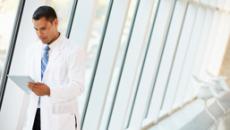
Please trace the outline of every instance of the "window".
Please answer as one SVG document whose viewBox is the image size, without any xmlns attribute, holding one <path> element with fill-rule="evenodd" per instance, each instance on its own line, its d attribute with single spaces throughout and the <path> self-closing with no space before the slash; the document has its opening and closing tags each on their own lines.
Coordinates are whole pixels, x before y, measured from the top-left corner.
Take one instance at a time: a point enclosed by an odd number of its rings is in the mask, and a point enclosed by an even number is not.
<svg viewBox="0 0 230 130">
<path fill-rule="evenodd" d="M 11 0 L 5 1 L 7 0 L 1 0 L 0 3 L 0 29 L 1 27 L 0 34 L 0 85 L 1 83 L 0 90 L 0 108 L 1 110 L 5 88 L 7 76 L 6 76 L 8 73 L 10 69 L 10 64 L 14 46 L 15 46 L 14 39 L 15 41 L 16 34 L 18 30 L 18 28 L 16 27 L 20 21 L 21 13 L 22 12 L 20 8 L 23 8 L 24 4 L 24 2 L 23 0 L 19 1 L 20 0 L 15 1 Z"/>
<path fill-rule="evenodd" d="M 186 12 L 188 8 L 188 3 L 186 2 L 177 1 L 175 9 L 169 30 L 167 38 L 166 43 L 165 49 L 162 58 L 161 65 L 159 71 L 159 75 L 157 80 L 158 80 L 156 85 L 163 87 L 165 86 L 161 103 L 161 107 L 160 116 L 161 116 L 170 111 L 171 109 L 169 106 L 173 98 L 171 96 L 175 94 L 176 90 L 175 88 L 171 87 L 168 86 L 170 76 L 174 65 L 175 57 L 178 48 L 179 42 L 178 44 L 179 40 L 183 26 L 186 14 Z"/>
<path fill-rule="evenodd" d="M 83 1 L 78 3 L 78 6 L 80 6 L 76 12 L 75 18 L 71 32 L 70 39 L 77 43 L 78 44 L 83 44 L 83 45 L 86 49 L 87 56 L 85 85 L 85 89 L 83 94 L 80 98 L 79 100 L 80 112 L 83 118 L 84 118 L 85 111 L 88 103 L 89 98 L 92 88 L 92 81 L 96 73 L 97 64 L 100 57 L 101 49 L 105 35 L 107 27 L 109 16 L 109 15 L 111 8 L 111 2 L 107 0 L 100 0 L 96 2 L 95 0 L 89 2 Z M 91 9 L 90 10 L 88 9 L 89 5 L 87 4 L 92 3 L 90 4 Z M 83 7 L 87 6 L 87 8 Z"/>
<path fill-rule="evenodd" d="M 44 4 L 47 5 L 52 6 L 55 10 L 57 13 L 57 14 L 59 21 L 60 25 L 59 26 L 60 33 L 61 32 L 65 35 L 67 31 L 67 27 L 69 22 L 70 16 L 72 9 L 73 8 L 71 8 L 75 0 L 44 0 Z"/>
<path fill-rule="evenodd" d="M 24 64 L 27 61 L 25 57 L 25 49 L 39 40 L 37 37 L 31 21 L 34 10 L 41 5 L 50 5 L 56 10 L 59 20 L 59 31 L 75 43 L 85 47 L 87 54 L 85 89 L 83 95 L 78 98 L 81 119 L 81 125 L 83 130 L 118 130 L 141 129 L 151 124 L 156 124 L 169 116 L 173 112 L 189 101 L 195 98 L 198 84 L 193 80 L 193 75 L 196 75 L 203 79 L 207 78 L 207 70 L 217 75 L 220 70 L 230 31 L 229 0 L 128 0 L 37 0 L 0 0 L 0 80 L 2 84 L 0 93 L 2 97 L 5 92 L 4 102 L 1 101 L 4 107 L 1 111 L 3 116 L 0 117 L 0 129 L 21 129 L 25 116 L 28 100 L 27 96 L 11 80 L 7 80 L 7 74 L 14 75 L 24 75 L 27 69 Z"/>
<path fill-rule="evenodd" d="M 134 26 L 135 18 L 138 8 L 140 0 L 132 0 L 130 3 L 127 16 L 126 16 L 122 34 L 120 43 L 117 44 L 119 44 L 119 48 L 116 59 L 114 68 L 113 73 L 111 78 L 111 82 L 109 88 L 107 98 L 106 97 L 105 109 L 103 113 L 102 121 L 101 121 L 102 123 L 100 127 L 100 130 L 107 130 L 109 125 L 111 114 L 112 116 L 112 111 L 114 102 L 116 97 L 116 91 L 118 88 L 118 84 L 120 76 L 121 75 L 123 66 L 122 66 L 125 60 L 125 55 L 128 48 L 130 38 L 131 38 L 133 26 Z"/>
<path fill-rule="evenodd" d="M 152 43 L 155 49 L 153 50 L 155 51 L 154 55 L 156 55 L 156 62 L 154 66 L 156 70 L 154 75 L 152 79 L 152 94 L 150 95 L 151 99 L 148 109 L 146 112 L 146 118 L 153 118 L 154 120 L 158 120 L 160 113 L 161 104 L 164 97 L 165 85 L 167 77 L 167 72 L 168 74 L 169 69 L 167 68 L 170 63 L 169 56 L 171 52 L 173 49 L 173 44 L 166 44 L 167 42 L 168 33 L 171 23 L 173 15 L 175 11 L 176 2 L 174 1 L 162 0 L 164 1 L 161 1 L 155 25 L 152 36 Z"/>
<path fill-rule="evenodd" d="M 133 127 L 138 128 L 141 124 L 140 118 L 136 118 L 136 115 L 130 119 L 129 118 L 131 115 L 128 114 L 137 114 L 136 111 L 133 113 L 131 112 L 133 108 L 132 105 L 136 95 L 135 92 L 137 89 L 139 76 L 141 75 L 142 66 L 144 61 L 145 52 L 148 44 L 148 39 L 151 33 L 151 28 L 155 17 L 156 9 L 158 6 L 158 1 L 140 1 L 137 14 L 134 25 L 132 34 L 125 59 L 124 64 L 122 67 L 122 72 L 119 78 L 120 78 L 116 88 L 117 93 L 115 97 L 114 98 L 114 103 L 113 108 L 111 112 L 112 113 L 110 118 L 109 125 L 108 129 L 114 130 L 121 129 L 130 129 L 135 128 Z M 139 112 L 138 116 L 143 113 Z"/>
<path fill-rule="evenodd" d="M 10 43 L 12 36 L 14 28 L 15 20 L 20 0 L 0 0 L 0 36 L 0 82 L 2 81 L 3 73 L 4 73 L 4 69 L 7 59 L 7 55 L 10 45 Z"/>
<path fill-rule="evenodd" d="M 176 93 L 173 98 L 173 104 L 176 106 L 181 104 L 183 99 L 179 98 L 185 91 L 184 86 L 179 84 L 179 81 L 183 82 L 184 81 L 179 79 L 184 76 L 181 75 L 184 73 L 182 70 L 186 57 L 187 50 L 189 47 L 190 39 L 194 25 L 196 14 L 196 12 L 197 8 L 192 5 L 189 5 L 187 10 L 183 28 L 179 39 L 178 48 L 175 57 L 174 66 L 173 66 L 171 75 L 169 79 L 168 87 L 175 86 L 176 92 Z"/>
</svg>

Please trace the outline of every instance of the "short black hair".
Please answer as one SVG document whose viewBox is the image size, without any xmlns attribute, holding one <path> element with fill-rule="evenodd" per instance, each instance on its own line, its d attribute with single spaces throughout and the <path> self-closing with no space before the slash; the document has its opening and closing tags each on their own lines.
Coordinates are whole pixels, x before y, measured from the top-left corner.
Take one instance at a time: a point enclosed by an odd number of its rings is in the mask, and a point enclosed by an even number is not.
<svg viewBox="0 0 230 130">
<path fill-rule="evenodd" d="M 47 20 L 52 21 L 57 18 L 57 15 L 55 11 L 52 7 L 48 6 L 42 6 L 38 7 L 35 11 L 33 15 L 33 19 L 35 20 L 39 20 L 40 18 L 45 17 Z"/>
</svg>

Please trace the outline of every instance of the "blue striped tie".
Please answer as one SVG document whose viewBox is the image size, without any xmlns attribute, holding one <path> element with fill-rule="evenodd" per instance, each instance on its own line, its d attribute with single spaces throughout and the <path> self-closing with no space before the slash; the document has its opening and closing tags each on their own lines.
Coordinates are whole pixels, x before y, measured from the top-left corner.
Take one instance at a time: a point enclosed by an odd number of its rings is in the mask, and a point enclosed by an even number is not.
<svg viewBox="0 0 230 130">
<path fill-rule="evenodd" d="M 48 53 L 50 48 L 48 47 L 50 46 L 46 45 L 43 50 L 43 54 L 41 60 L 41 81 L 43 78 L 43 76 L 46 69 L 48 63 L 49 57 Z"/>
<path fill-rule="evenodd" d="M 49 53 L 48 53 L 50 49 L 48 45 L 46 45 L 43 49 L 43 54 L 41 60 L 41 82 L 43 80 L 43 76 L 47 66 L 49 58 Z M 38 103 L 38 107 L 40 107 L 41 98 L 39 97 Z"/>
</svg>

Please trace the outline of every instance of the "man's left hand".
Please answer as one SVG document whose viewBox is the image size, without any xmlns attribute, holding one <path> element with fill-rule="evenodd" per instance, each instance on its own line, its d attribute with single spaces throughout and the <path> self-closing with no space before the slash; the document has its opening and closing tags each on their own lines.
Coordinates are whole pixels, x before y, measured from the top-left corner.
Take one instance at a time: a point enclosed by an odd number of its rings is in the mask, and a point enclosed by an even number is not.
<svg viewBox="0 0 230 130">
<path fill-rule="evenodd" d="M 43 83 L 37 82 L 33 83 L 35 82 L 29 82 L 27 86 L 38 96 L 46 96 L 46 95 L 50 96 L 50 89 L 47 85 Z"/>
</svg>

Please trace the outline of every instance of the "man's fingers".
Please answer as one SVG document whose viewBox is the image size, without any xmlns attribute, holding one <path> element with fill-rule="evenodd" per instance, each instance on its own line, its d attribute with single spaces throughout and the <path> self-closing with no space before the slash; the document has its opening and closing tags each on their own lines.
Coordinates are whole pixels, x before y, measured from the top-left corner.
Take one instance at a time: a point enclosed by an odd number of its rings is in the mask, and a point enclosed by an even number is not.
<svg viewBox="0 0 230 130">
<path fill-rule="evenodd" d="M 40 86 L 44 85 L 44 83 L 36 82 L 35 84 Z"/>
<path fill-rule="evenodd" d="M 34 92 L 36 92 L 38 90 L 39 86 L 38 87 L 37 83 L 30 82 L 26 85 Z"/>
<path fill-rule="evenodd" d="M 36 85 L 36 84 L 32 82 L 28 82 L 27 85 L 28 86 L 32 87 L 32 86 Z"/>
<path fill-rule="evenodd" d="M 50 91 L 48 86 L 43 83 L 38 82 L 34 83 L 33 82 L 29 82 L 27 86 L 34 92 L 37 96 L 50 95 Z"/>
<path fill-rule="evenodd" d="M 28 83 L 27 85 L 32 91 L 32 89 L 34 85 L 32 83 Z"/>
<path fill-rule="evenodd" d="M 28 81 L 27 86 L 36 86 L 41 85 L 41 83 L 35 82 L 29 82 Z"/>
<path fill-rule="evenodd" d="M 39 86 L 38 88 L 35 84 L 34 86 L 29 86 L 29 87 L 33 93 L 34 92 L 37 96 L 40 96 L 39 91 L 40 91 L 39 88 Z"/>
</svg>

